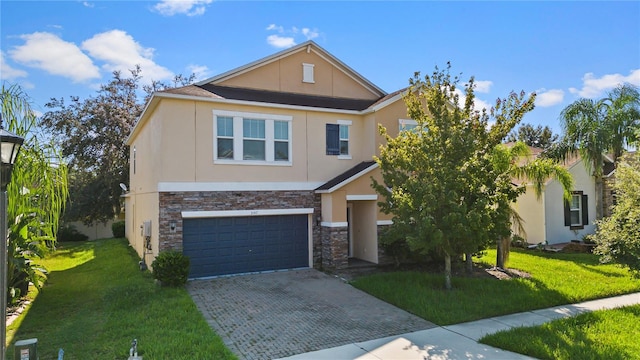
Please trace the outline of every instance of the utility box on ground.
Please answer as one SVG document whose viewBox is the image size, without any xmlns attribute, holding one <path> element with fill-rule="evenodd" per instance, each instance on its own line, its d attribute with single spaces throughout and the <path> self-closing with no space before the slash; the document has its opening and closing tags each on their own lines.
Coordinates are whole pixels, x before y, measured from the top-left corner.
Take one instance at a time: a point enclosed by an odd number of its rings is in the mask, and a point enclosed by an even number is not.
<svg viewBox="0 0 640 360">
<path fill-rule="evenodd" d="M 37 349 L 37 343 L 38 341 L 36 337 L 32 339 L 20 340 L 15 342 L 14 349 L 15 347 L 14 358 L 16 360 L 38 360 Z"/>
</svg>

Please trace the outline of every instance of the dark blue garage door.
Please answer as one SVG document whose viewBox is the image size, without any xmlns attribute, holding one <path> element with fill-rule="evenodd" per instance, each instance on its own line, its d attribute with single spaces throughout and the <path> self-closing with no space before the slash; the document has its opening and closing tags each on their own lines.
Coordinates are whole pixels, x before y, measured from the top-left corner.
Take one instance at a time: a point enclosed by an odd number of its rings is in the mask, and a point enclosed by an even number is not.
<svg viewBox="0 0 640 360">
<path fill-rule="evenodd" d="M 191 264 L 190 278 L 261 271 L 308 267 L 309 259 L 307 215 L 279 215 L 273 216 L 233 217 L 192 219 L 183 219 L 183 252 L 190 258 Z"/>
</svg>

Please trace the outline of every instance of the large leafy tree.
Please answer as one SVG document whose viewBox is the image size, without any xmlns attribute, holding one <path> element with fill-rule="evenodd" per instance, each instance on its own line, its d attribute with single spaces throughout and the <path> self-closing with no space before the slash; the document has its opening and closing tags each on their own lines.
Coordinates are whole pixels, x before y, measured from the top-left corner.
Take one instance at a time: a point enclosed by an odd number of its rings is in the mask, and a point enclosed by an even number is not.
<svg viewBox="0 0 640 360">
<path fill-rule="evenodd" d="M 70 168 L 69 182 L 70 194 L 70 204 L 64 215 L 65 219 L 71 221 L 82 221 L 88 224 L 112 219 L 121 212 L 121 183 L 127 184 L 129 180 L 129 152 L 125 142 L 151 93 L 169 87 L 170 84 L 154 81 L 149 86 L 141 86 L 140 67 L 135 67 L 127 77 L 117 71 L 113 73 L 113 78 L 106 84 L 101 85 L 95 96 L 82 100 L 78 97 L 70 97 L 70 102 L 66 103 L 64 99 L 53 99 L 45 106 L 51 110 L 45 113 L 41 120 L 41 124 L 57 141 Z M 183 85 L 193 81 L 195 76 L 185 77 L 179 75 L 174 78 L 172 86 Z"/>
<path fill-rule="evenodd" d="M 603 213 L 602 196 L 603 154 L 611 153 L 616 162 L 627 146 L 637 141 L 637 136 L 640 125 L 640 94 L 637 87 L 629 84 L 623 84 L 608 93 L 606 97 L 597 100 L 582 98 L 577 100 L 566 107 L 560 114 L 560 118 L 563 129 L 563 138 L 548 150 L 548 156 L 564 159 L 572 154 L 577 153 L 581 156 L 587 167 L 593 174 L 596 187 L 596 218 L 601 218 Z"/>
<path fill-rule="evenodd" d="M 506 99 L 498 99 L 489 113 L 474 111 L 474 78 L 465 85 L 463 104 L 457 94 L 458 78 L 450 76 L 449 67 L 445 70 L 437 69 L 423 79 L 417 73 L 411 81 L 405 99 L 409 116 L 419 124 L 414 131 L 404 131 L 395 138 L 388 135 L 384 127 L 379 128 L 386 141 L 376 159 L 382 172 L 383 183 L 374 180 L 373 186 L 383 199 L 379 204 L 383 212 L 393 214 L 393 222 L 387 236 L 392 239 L 403 239 L 412 251 L 425 255 L 434 252 L 443 255 L 445 266 L 445 288 L 451 289 L 451 258 L 475 252 L 486 245 L 510 234 L 510 205 L 524 189 L 512 186 L 511 176 L 493 157 L 495 149 L 527 112 L 533 108 L 535 95 L 525 98 L 524 94 L 511 93 Z M 494 126 L 488 127 L 490 118 L 494 120 Z"/>
<path fill-rule="evenodd" d="M 635 277 L 640 277 L 640 152 L 625 154 L 619 163 L 616 172 L 616 181 L 614 187 L 616 191 L 617 201 L 613 207 L 611 216 L 598 221 L 598 227 L 595 237 L 597 245 L 595 253 L 600 254 L 602 262 L 616 262 L 630 269 Z"/>
<path fill-rule="evenodd" d="M 67 181 L 67 167 L 58 148 L 52 143 L 43 141 L 36 133 L 36 117 L 30 106 L 29 98 L 18 85 L 7 86 L 3 84 L 1 93 L 3 126 L 26 139 L 14 166 L 11 181 L 7 189 L 8 205 L 7 211 L 8 233 L 8 299 L 13 299 L 25 294 L 30 282 L 39 288 L 42 283 L 43 275 L 41 267 L 37 265 L 37 259 L 45 255 L 48 246 L 54 243 L 59 223 L 59 220 L 68 196 Z"/>
<path fill-rule="evenodd" d="M 547 126 L 542 127 L 541 124 L 535 127 L 530 124 L 523 124 L 518 127 L 516 131 L 511 132 L 507 137 L 506 141 L 511 142 L 521 141 L 530 146 L 546 149 L 558 140 L 558 135 L 553 133 L 553 131 Z"/>
</svg>

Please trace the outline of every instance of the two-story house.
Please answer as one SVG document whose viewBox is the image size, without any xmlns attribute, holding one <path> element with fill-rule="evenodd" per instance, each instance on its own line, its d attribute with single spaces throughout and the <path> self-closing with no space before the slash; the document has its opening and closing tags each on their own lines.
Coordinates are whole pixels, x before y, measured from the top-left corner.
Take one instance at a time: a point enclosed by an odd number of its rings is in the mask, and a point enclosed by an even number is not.
<svg viewBox="0 0 640 360">
<path fill-rule="evenodd" d="M 381 262 L 378 242 L 378 231 L 391 223 L 390 217 L 379 212 L 377 204 L 378 197 L 371 185 L 371 176 L 381 176 L 373 159 L 382 140 L 377 129 L 379 124 L 385 125 L 392 135 L 402 127 L 411 127 L 412 121 L 406 119 L 406 108 L 400 91 L 389 95 L 312 41 L 304 43 L 190 86 L 158 92 L 152 96 L 127 141 L 130 148 L 130 189 L 126 196 L 127 238 L 148 265 L 160 251 L 171 249 L 182 251 L 191 258 L 191 277 L 198 277 L 304 267 L 342 268 L 347 266 L 349 257 L 375 263 Z"/>
</svg>

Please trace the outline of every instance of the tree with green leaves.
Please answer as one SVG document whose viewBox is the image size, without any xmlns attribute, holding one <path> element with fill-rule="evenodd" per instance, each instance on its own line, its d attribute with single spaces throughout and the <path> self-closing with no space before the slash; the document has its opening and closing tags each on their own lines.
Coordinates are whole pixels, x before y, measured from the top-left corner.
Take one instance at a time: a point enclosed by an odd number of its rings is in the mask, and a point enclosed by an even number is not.
<svg viewBox="0 0 640 360">
<path fill-rule="evenodd" d="M 130 70 L 130 77 L 126 77 L 117 71 L 113 73 L 113 78 L 106 84 L 101 85 L 96 96 L 82 100 L 78 97 L 71 97 L 69 105 L 62 99 L 53 99 L 45 106 L 51 110 L 42 115 L 41 125 L 57 141 L 70 168 L 69 180 L 70 204 L 64 215 L 66 221 L 82 221 L 87 224 L 112 220 L 120 213 L 122 190 L 119 183 L 127 184 L 129 180 L 129 150 L 125 143 L 151 93 L 169 87 L 170 84 L 154 81 L 148 86 L 141 86 L 140 67 Z M 194 80 L 194 76 L 186 77 L 179 75 L 174 78 L 173 86 L 183 85 Z"/>
<path fill-rule="evenodd" d="M 630 269 L 634 276 L 640 277 L 640 152 L 633 152 L 623 156 L 616 170 L 616 181 L 614 185 L 617 201 L 613 207 L 611 216 L 605 218 L 597 222 L 597 230 L 594 238 L 597 246 L 594 252 L 600 255 L 602 262 L 615 262 Z"/>
<path fill-rule="evenodd" d="M 582 98 L 577 100 L 566 107 L 560 114 L 560 118 L 564 133 L 563 138 L 546 152 L 547 156 L 564 159 L 573 154 L 578 153 L 594 176 L 596 188 L 596 219 L 602 218 L 603 210 L 602 200 L 603 194 L 603 155 L 611 152 L 615 163 L 622 154 L 627 146 L 634 143 L 638 140 L 637 136 L 640 125 L 640 94 L 637 87 L 629 84 L 622 84 L 609 92 L 605 98 L 597 100 Z"/>
<path fill-rule="evenodd" d="M 411 251 L 424 255 L 435 252 L 444 257 L 446 289 L 451 289 L 451 258 L 473 253 L 510 234 L 510 205 L 524 190 L 512 185 L 511 174 L 497 160 L 496 148 L 527 112 L 533 109 L 535 95 L 525 98 L 525 93 L 513 93 L 504 99 L 498 99 L 490 112 L 474 110 L 474 78 L 465 85 L 463 104 L 457 91 L 459 79 L 450 75 L 449 67 L 443 71 L 437 69 L 423 80 L 418 73 L 411 80 L 405 99 L 409 116 L 419 124 L 413 131 L 404 131 L 395 138 L 389 136 L 385 128 L 380 126 L 380 132 L 386 141 L 376 158 L 381 170 L 383 182 L 373 181 L 373 186 L 383 200 L 379 204 L 382 211 L 394 215 L 387 236 L 391 239 L 404 239 Z M 488 127 L 490 118 L 494 120 L 494 126 Z"/>
<path fill-rule="evenodd" d="M 18 85 L 7 86 L 3 84 L 1 93 L 3 125 L 10 131 L 26 139 L 25 140 L 13 169 L 11 181 L 7 188 L 8 206 L 7 210 L 8 230 L 8 299 L 14 299 L 25 294 L 30 282 L 40 289 L 44 276 L 43 269 L 36 263 L 38 259 L 45 255 L 49 245 L 54 243 L 59 224 L 59 220 L 68 196 L 67 177 L 67 167 L 58 148 L 51 142 L 46 142 L 36 134 L 36 117 L 31 109 L 28 97 Z"/>
<path fill-rule="evenodd" d="M 530 124 L 523 124 L 518 127 L 516 131 L 511 132 L 507 137 L 506 142 L 512 142 L 521 141 L 530 146 L 545 149 L 549 147 L 558 140 L 558 135 L 553 133 L 553 131 L 547 126 L 543 127 L 539 125 L 535 127 Z"/>
</svg>

